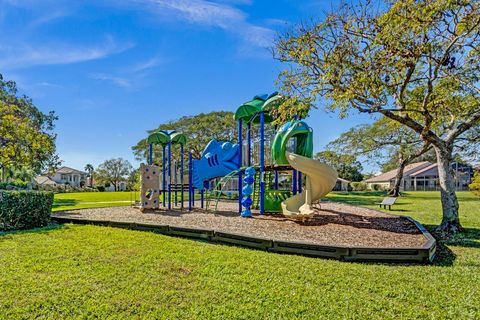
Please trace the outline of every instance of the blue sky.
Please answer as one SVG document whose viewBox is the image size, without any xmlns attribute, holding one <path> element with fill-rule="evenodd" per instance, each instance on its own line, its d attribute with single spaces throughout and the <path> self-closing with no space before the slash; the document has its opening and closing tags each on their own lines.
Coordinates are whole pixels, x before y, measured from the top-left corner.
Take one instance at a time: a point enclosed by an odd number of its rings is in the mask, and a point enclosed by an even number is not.
<svg viewBox="0 0 480 320">
<path fill-rule="evenodd" d="M 114 156 L 126 158 L 136 165 L 130 147 L 146 135 L 147 130 L 157 127 L 160 123 L 187 115 L 218 110 L 235 110 L 237 106 L 259 93 L 275 92 L 275 80 L 283 66 L 273 59 L 270 50 L 277 34 L 304 20 L 321 17 L 334 6 L 335 1 L 325 0 L 114 0 L 82 1 L 0 0 L 0 72 L 8 79 L 16 81 L 21 91 L 34 99 L 34 103 L 43 111 L 55 110 L 59 118 L 56 126 L 58 152 L 65 165 L 81 169 L 87 162 L 96 165 Z M 317 151 L 343 131 L 354 125 L 371 121 L 366 115 L 356 115 L 341 121 L 335 114 L 328 114 L 321 110 L 314 110 L 308 121 L 315 131 L 315 147 Z"/>
</svg>

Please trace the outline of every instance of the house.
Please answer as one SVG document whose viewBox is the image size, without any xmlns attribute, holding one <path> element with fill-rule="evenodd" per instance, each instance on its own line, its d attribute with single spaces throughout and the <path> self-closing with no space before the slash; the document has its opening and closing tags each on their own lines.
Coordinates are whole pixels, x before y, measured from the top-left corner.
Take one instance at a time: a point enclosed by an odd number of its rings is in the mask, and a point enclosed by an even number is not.
<svg viewBox="0 0 480 320">
<path fill-rule="evenodd" d="M 403 179 L 399 190 L 406 191 L 435 191 L 439 190 L 438 167 L 437 163 L 433 163 L 426 161 L 409 164 L 404 168 Z M 451 164 L 455 177 L 456 189 L 457 191 L 468 190 L 468 184 L 470 184 L 473 176 L 473 169 L 471 166 L 455 162 Z M 367 189 L 374 189 L 375 185 L 382 189 L 389 189 L 393 187 L 395 183 L 396 175 L 399 169 L 395 169 L 363 181 L 367 184 Z"/>
<path fill-rule="evenodd" d="M 333 191 L 351 191 L 352 189 L 350 183 L 351 185 L 351 181 L 338 177 L 334 189 L 333 187 Z"/>
<path fill-rule="evenodd" d="M 57 183 L 47 176 L 38 176 L 34 178 L 34 182 L 39 186 L 46 186 L 53 187 L 57 186 Z"/>
<path fill-rule="evenodd" d="M 126 191 L 127 189 L 127 182 L 125 181 L 120 181 L 117 185 L 117 191 Z M 111 184 L 107 187 L 105 187 L 105 191 L 110 192 L 111 192 L 115 191 L 115 187 Z"/>
<path fill-rule="evenodd" d="M 87 177 L 85 180 L 85 186 L 89 187 L 90 186 L 97 186 L 98 184 L 95 178 Z M 127 191 L 128 182 L 126 181 L 120 181 L 117 185 L 117 191 Z M 108 187 L 105 187 L 105 191 L 110 192 L 116 191 L 115 190 L 115 186 L 114 188 L 113 184 L 108 184 Z M 100 185 L 103 185 L 103 183 L 100 183 Z"/>
<path fill-rule="evenodd" d="M 53 174 L 49 174 L 45 173 L 40 176 L 38 176 L 34 179 L 37 184 L 43 186 L 48 185 L 52 186 L 59 185 L 69 185 L 73 187 L 82 187 L 86 185 L 86 181 L 87 173 L 79 170 L 74 169 L 69 167 L 63 166 L 57 170 Z"/>
</svg>

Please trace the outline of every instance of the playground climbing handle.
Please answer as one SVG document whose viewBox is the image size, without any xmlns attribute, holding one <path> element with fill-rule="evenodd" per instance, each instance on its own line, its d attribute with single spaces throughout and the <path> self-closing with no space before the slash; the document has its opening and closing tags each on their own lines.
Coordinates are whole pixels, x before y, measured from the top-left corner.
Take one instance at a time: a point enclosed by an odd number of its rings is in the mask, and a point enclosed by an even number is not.
<svg viewBox="0 0 480 320">
<path fill-rule="evenodd" d="M 306 177 L 306 186 L 302 192 L 291 197 L 283 201 L 281 205 L 284 215 L 295 218 L 308 218 L 312 216 L 314 212 L 311 207 L 312 203 L 318 200 L 330 192 L 335 186 L 338 175 L 335 169 L 316 160 L 293 153 L 286 152 L 286 159 L 293 168 L 303 173 Z"/>
</svg>

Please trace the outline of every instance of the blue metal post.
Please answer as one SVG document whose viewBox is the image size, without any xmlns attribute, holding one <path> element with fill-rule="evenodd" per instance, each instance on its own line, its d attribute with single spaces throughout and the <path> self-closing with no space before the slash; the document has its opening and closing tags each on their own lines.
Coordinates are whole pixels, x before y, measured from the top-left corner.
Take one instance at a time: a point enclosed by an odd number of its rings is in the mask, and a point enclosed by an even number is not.
<svg viewBox="0 0 480 320">
<path fill-rule="evenodd" d="M 192 203 L 192 207 L 195 207 L 195 188 L 192 184 L 192 197 L 191 195 Z"/>
<path fill-rule="evenodd" d="M 162 189 L 163 207 L 167 206 L 166 205 L 166 193 L 165 195 L 166 187 L 166 156 L 165 151 L 166 153 L 166 147 L 164 146 L 162 146 Z"/>
<path fill-rule="evenodd" d="M 260 112 L 260 170 L 259 168 L 260 174 L 260 214 L 264 214 L 264 198 L 265 190 L 264 173 L 265 159 L 264 160 L 265 153 L 264 147 L 265 142 L 264 131 L 264 112 Z"/>
<path fill-rule="evenodd" d="M 277 170 L 274 170 L 274 178 L 275 190 L 278 190 L 279 188 L 279 174 Z M 277 131 L 277 125 L 275 125 L 274 129 L 275 135 Z M 273 163 L 273 158 L 272 161 Z"/>
<path fill-rule="evenodd" d="M 279 175 L 277 170 L 275 170 L 274 173 L 274 179 L 275 189 L 278 190 L 279 188 Z"/>
<path fill-rule="evenodd" d="M 301 193 L 302 191 L 302 174 L 299 170 L 298 172 L 298 192 Z"/>
<path fill-rule="evenodd" d="M 193 177 L 193 173 L 192 158 L 192 154 L 190 151 L 189 156 L 189 174 L 188 199 L 189 211 L 193 210 L 192 209 L 192 199 Z"/>
<path fill-rule="evenodd" d="M 251 165 L 251 122 L 248 122 L 247 127 L 247 166 L 250 167 Z"/>
<path fill-rule="evenodd" d="M 149 165 L 152 165 L 153 163 L 153 144 L 149 144 Z"/>
<path fill-rule="evenodd" d="M 181 194 L 181 209 L 183 209 L 184 205 L 184 146 L 185 145 L 181 144 L 181 159 L 180 170 Z"/>
<path fill-rule="evenodd" d="M 297 171 L 294 169 L 292 172 L 292 192 L 294 196 L 297 192 Z"/>
<path fill-rule="evenodd" d="M 174 164 L 174 184 L 175 188 L 174 193 L 174 201 L 176 207 L 178 204 L 178 174 L 177 176 L 178 170 L 177 162 L 175 159 Z"/>
<path fill-rule="evenodd" d="M 168 184 L 168 208 L 170 211 L 171 207 L 171 193 L 172 175 L 171 177 L 172 172 L 171 167 L 171 142 L 169 142 L 168 147 L 168 175 L 169 179 Z"/>
<path fill-rule="evenodd" d="M 240 147 L 239 150 L 239 158 L 238 160 L 240 169 L 242 166 L 242 150 L 243 146 L 242 135 L 242 119 L 238 120 L 238 143 Z M 242 174 L 241 169 L 238 173 L 238 198 L 239 210 L 239 214 L 241 214 L 242 210 L 242 191 L 243 185 L 242 178 Z"/>
<path fill-rule="evenodd" d="M 297 170 L 294 169 L 292 173 L 292 191 L 294 195 L 297 193 L 297 186 L 298 186 L 297 182 L 297 178 L 298 174 L 297 175 Z M 295 137 L 294 144 L 294 150 L 296 151 L 297 142 Z M 295 121 L 296 120 L 298 119 L 298 116 L 296 115 L 293 117 Z"/>
</svg>

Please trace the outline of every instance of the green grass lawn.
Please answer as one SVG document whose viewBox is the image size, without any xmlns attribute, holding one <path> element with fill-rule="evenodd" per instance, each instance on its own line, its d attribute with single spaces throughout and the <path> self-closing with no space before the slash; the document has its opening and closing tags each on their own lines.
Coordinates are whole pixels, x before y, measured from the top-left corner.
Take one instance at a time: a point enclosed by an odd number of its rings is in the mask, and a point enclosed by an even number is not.
<svg viewBox="0 0 480 320">
<path fill-rule="evenodd" d="M 421 192 L 420 191 L 406 193 L 399 197 L 396 202 L 391 211 L 382 209 L 383 211 L 402 215 L 408 215 L 426 225 L 437 225 L 441 223 L 441 204 L 439 192 Z M 457 192 L 460 208 L 460 215 L 462 224 L 466 226 L 480 228 L 480 197 L 475 195 L 471 192 Z M 382 201 L 383 197 L 385 197 L 385 193 L 381 192 L 336 192 L 328 194 L 327 199 L 337 201 L 379 209 L 377 203 Z"/>
<path fill-rule="evenodd" d="M 49 229 L 4 234 L 0 236 L 0 318 L 126 318 L 143 319 L 202 318 L 225 319 L 238 318 L 283 319 L 287 318 L 420 319 L 480 319 L 480 199 L 461 192 L 460 197 L 464 225 L 468 230 L 454 239 L 441 243 L 440 258 L 432 265 L 413 265 L 354 263 L 278 254 L 170 237 L 153 233 L 94 226 L 67 225 Z M 410 215 L 428 225 L 440 221 L 439 201 L 434 193 L 413 193 L 400 200 L 395 212 Z M 374 206 L 381 194 L 331 194 L 332 199 L 370 206 Z"/>
<path fill-rule="evenodd" d="M 58 193 L 54 195 L 54 202 L 52 208 L 53 212 L 60 211 L 78 209 L 107 207 L 124 206 L 129 206 L 140 198 L 139 192 L 88 192 L 66 193 Z M 188 205 L 188 192 L 184 192 L 185 202 L 184 206 Z M 180 200 L 181 191 L 177 193 L 178 201 Z M 194 199 L 200 199 L 200 195 L 196 194 Z M 172 202 L 173 204 L 174 194 L 172 191 Z M 161 195 L 159 199 L 163 199 Z"/>
<path fill-rule="evenodd" d="M 129 206 L 135 199 L 139 200 L 139 193 L 129 192 L 78 192 L 76 193 L 56 193 L 54 197 L 54 203 L 52 209 L 54 211 L 88 208 L 106 207 L 117 206 Z"/>
</svg>

